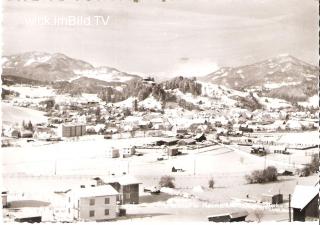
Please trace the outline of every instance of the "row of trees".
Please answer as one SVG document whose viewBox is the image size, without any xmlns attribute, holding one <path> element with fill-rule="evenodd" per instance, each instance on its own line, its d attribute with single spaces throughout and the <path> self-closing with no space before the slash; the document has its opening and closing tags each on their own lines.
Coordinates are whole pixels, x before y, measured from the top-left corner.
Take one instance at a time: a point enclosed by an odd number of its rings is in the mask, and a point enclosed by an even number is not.
<svg viewBox="0 0 320 225">
<path fill-rule="evenodd" d="M 23 129 L 27 130 L 34 131 L 34 128 L 32 123 L 30 120 L 27 124 L 23 119 L 22 124 Z"/>
<path fill-rule="evenodd" d="M 165 89 L 169 89 L 173 90 L 174 89 L 178 89 L 182 92 L 185 93 L 190 93 L 197 96 L 201 95 L 202 91 L 202 85 L 194 80 L 192 80 L 181 76 L 179 77 L 173 78 L 172 80 L 164 82 L 163 85 Z"/>
</svg>

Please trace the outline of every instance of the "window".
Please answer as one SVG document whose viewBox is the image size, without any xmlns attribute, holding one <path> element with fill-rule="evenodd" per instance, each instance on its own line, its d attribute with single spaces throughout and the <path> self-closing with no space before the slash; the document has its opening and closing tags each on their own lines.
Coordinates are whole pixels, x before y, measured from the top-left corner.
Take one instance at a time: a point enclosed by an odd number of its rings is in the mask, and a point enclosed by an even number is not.
<svg viewBox="0 0 320 225">
<path fill-rule="evenodd" d="M 105 215 L 109 215 L 109 209 L 105 209 Z"/>
<path fill-rule="evenodd" d="M 105 204 L 110 204 L 110 199 L 109 198 L 105 198 Z"/>
<path fill-rule="evenodd" d="M 88 204 L 92 205 L 95 205 L 95 199 L 90 199 L 90 203 Z"/>
<path fill-rule="evenodd" d="M 90 210 L 89 212 L 89 216 L 92 217 L 96 216 L 95 215 L 95 211 L 94 210 Z"/>
</svg>

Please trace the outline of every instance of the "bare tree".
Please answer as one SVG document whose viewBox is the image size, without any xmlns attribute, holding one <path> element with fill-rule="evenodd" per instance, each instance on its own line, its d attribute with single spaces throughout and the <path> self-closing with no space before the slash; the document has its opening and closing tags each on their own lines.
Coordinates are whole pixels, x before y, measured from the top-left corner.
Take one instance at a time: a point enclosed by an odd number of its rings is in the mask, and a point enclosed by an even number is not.
<svg viewBox="0 0 320 225">
<path fill-rule="evenodd" d="M 258 222 L 259 224 L 261 221 L 261 220 L 264 216 L 264 211 L 260 209 L 257 209 L 253 211 L 253 215 L 254 215 Z"/>
</svg>

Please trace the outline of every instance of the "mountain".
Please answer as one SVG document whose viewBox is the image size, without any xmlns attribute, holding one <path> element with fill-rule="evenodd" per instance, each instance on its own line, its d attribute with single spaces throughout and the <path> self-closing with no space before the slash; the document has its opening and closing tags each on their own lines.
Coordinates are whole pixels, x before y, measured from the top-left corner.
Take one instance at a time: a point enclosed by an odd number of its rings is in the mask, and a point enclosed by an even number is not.
<svg viewBox="0 0 320 225">
<path fill-rule="evenodd" d="M 233 67 L 225 67 L 203 77 L 199 78 L 199 80 L 225 86 L 236 90 L 245 91 L 249 90 L 252 91 L 260 91 L 265 96 L 285 99 L 289 101 L 303 101 L 317 93 L 318 75 L 319 68 L 304 62 L 290 55 L 281 55 L 270 59 L 249 65 L 232 68 Z"/>
<path fill-rule="evenodd" d="M 72 58 L 60 53 L 51 54 L 42 52 L 27 52 L 27 53 L 5 56 L 2 59 L 3 76 L 11 76 L 20 77 L 33 80 L 54 82 L 59 81 L 73 81 L 82 78 L 89 78 L 109 82 L 123 83 L 135 78 L 139 78 L 139 76 L 126 73 L 110 67 L 102 67 L 96 68 L 89 63 L 84 61 Z"/>
</svg>

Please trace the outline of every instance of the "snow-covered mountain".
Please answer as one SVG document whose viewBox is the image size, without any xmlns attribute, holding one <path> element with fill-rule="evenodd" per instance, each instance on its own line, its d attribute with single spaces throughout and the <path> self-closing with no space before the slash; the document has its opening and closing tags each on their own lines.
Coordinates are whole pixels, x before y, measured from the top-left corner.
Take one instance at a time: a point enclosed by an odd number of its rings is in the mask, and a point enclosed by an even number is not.
<svg viewBox="0 0 320 225">
<path fill-rule="evenodd" d="M 225 67 L 206 76 L 198 78 L 203 81 L 221 85 L 237 90 L 254 90 L 263 92 L 270 97 L 274 97 L 283 98 L 287 100 L 304 100 L 312 96 L 317 92 L 318 74 L 318 67 L 309 64 L 289 55 L 281 55 L 264 61 L 249 65 L 234 68 L 230 67 Z M 290 87 L 290 91 L 288 91 L 288 87 Z"/>
<path fill-rule="evenodd" d="M 110 82 L 125 82 L 138 77 L 138 76 L 129 74 L 110 67 L 102 67 L 96 68 L 89 63 L 84 61 L 72 58 L 60 53 L 51 54 L 42 52 L 29 52 L 25 53 L 7 56 L 2 57 L 2 62 L 3 74 L 4 76 L 8 75 L 41 81 L 72 81 L 84 77 Z"/>
</svg>

